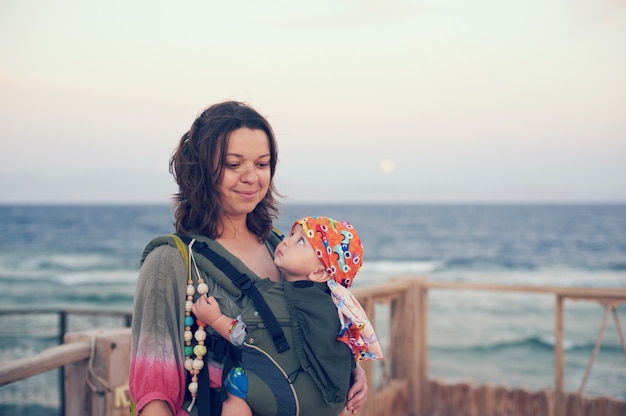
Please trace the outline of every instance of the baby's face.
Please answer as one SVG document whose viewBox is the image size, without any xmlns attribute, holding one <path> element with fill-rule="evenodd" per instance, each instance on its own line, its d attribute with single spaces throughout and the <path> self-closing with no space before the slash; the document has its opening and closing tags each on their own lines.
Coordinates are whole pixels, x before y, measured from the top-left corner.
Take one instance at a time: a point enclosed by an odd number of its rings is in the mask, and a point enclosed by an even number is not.
<svg viewBox="0 0 626 416">
<path fill-rule="evenodd" d="M 274 256 L 274 262 L 281 272 L 287 281 L 307 280 L 310 273 L 323 267 L 322 263 L 315 253 L 314 249 L 306 235 L 301 225 L 297 224 L 293 229 L 290 236 L 284 238 L 282 242 L 277 246 Z"/>
</svg>

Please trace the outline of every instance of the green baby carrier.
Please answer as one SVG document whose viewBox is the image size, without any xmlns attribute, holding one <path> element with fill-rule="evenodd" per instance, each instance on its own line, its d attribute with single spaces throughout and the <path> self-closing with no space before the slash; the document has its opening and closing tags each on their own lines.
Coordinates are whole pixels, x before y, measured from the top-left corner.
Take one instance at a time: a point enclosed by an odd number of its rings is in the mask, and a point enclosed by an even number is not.
<svg viewBox="0 0 626 416">
<path fill-rule="evenodd" d="M 223 365 L 222 382 L 232 367 L 239 365 L 256 371 L 246 370 L 250 387 L 248 399 L 255 415 L 282 415 L 287 416 L 302 415 L 339 414 L 344 406 L 349 385 L 349 374 L 354 365 L 351 353 L 346 346 L 326 336 L 323 342 L 312 349 L 302 333 L 312 334 L 312 339 L 322 339 L 315 334 L 319 329 L 309 323 L 298 307 L 298 301 L 290 301 L 289 291 L 300 290 L 297 286 L 273 282 L 268 279 L 251 278 L 215 251 L 206 242 L 196 240 L 191 247 L 200 255 L 195 257 L 197 266 L 235 297 L 241 299 L 243 319 L 247 327 L 246 341 L 242 347 L 235 347 L 217 334 L 212 335 L 206 340 L 208 358 Z M 200 373 L 196 405 L 198 415 L 219 415 L 226 393 L 224 388 L 210 388 L 208 370 L 206 364 Z M 314 307 L 324 302 L 332 302 L 324 284 L 314 284 L 302 288 L 306 293 L 305 299 L 315 310 L 326 311 L 326 316 L 319 316 L 315 319 L 337 319 L 335 306 L 322 308 Z M 186 262 L 188 257 L 187 249 L 192 241 L 190 237 L 172 234 L 156 238 L 147 245 L 146 252 L 161 244 L 175 245 Z M 313 357 L 320 352 L 333 360 L 331 374 L 326 374 Z M 267 241 L 274 248 L 282 239 L 282 234 L 274 229 Z"/>
</svg>

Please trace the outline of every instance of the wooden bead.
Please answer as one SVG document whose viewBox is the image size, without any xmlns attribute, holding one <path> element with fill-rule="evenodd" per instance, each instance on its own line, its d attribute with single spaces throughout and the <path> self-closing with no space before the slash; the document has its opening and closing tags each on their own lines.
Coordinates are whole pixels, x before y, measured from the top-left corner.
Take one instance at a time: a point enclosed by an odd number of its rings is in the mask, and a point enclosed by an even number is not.
<svg viewBox="0 0 626 416">
<path fill-rule="evenodd" d="M 203 295 L 207 293 L 208 293 L 208 285 L 204 283 L 200 283 L 199 285 L 198 283 L 198 294 L 199 292 L 202 296 Z"/>
<path fill-rule="evenodd" d="M 186 292 L 188 296 L 193 296 L 195 293 L 195 289 L 193 285 L 189 285 L 187 286 L 187 290 Z"/>
</svg>

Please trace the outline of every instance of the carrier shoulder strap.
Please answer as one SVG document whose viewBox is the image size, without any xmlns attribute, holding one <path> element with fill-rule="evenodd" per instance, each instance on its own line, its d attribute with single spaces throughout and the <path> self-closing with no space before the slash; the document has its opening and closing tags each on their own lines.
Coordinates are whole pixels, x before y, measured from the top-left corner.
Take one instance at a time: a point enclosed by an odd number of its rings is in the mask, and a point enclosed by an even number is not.
<svg viewBox="0 0 626 416">
<path fill-rule="evenodd" d="M 196 240 L 192 247 L 194 251 L 204 256 L 214 264 L 218 268 L 246 295 L 251 298 L 256 308 L 264 320 L 271 335 L 277 351 L 281 353 L 290 349 L 288 342 L 279 324 L 267 303 L 250 277 L 236 269 L 229 261 L 209 247 L 206 243 Z M 188 246 L 192 241 L 191 237 L 175 234 Z"/>
</svg>

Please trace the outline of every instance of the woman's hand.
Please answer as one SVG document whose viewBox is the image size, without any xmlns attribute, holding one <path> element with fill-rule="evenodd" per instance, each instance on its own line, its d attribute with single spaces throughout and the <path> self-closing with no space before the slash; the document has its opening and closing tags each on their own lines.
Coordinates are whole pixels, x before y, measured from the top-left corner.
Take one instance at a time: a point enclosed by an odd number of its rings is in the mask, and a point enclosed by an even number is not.
<svg viewBox="0 0 626 416">
<path fill-rule="evenodd" d="M 364 406 L 367 400 L 368 390 L 366 375 L 364 369 L 357 364 L 356 367 L 352 372 L 352 384 L 348 392 L 348 400 L 346 406 L 347 410 L 353 414 L 358 413 Z"/>
</svg>

